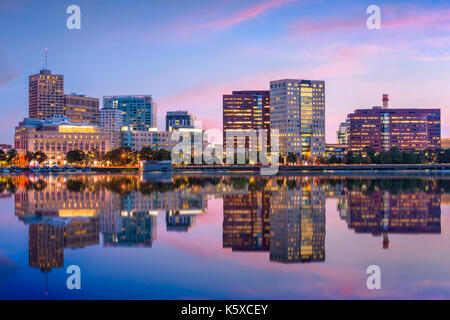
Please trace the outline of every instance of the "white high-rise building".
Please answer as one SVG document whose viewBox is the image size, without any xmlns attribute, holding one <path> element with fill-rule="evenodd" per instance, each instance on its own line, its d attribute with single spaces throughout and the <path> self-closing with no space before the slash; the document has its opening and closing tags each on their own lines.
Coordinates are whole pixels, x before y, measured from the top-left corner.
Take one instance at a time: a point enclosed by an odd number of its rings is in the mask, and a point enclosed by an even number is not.
<svg viewBox="0 0 450 320">
<path fill-rule="evenodd" d="M 324 155 L 325 151 L 325 81 L 291 79 L 285 79 L 270 82 L 270 97 L 271 103 L 270 117 L 271 129 L 279 129 L 280 154 L 285 157 L 290 153 L 294 153 L 306 160 L 313 160 Z"/>
<path fill-rule="evenodd" d="M 120 130 L 123 125 L 123 113 L 120 109 L 108 108 L 104 108 L 100 110 L 100 126 L 104 131 L 110 135 L 110 141 L 111 149 L 116 149 L 120 147 Z"/>
</svg>

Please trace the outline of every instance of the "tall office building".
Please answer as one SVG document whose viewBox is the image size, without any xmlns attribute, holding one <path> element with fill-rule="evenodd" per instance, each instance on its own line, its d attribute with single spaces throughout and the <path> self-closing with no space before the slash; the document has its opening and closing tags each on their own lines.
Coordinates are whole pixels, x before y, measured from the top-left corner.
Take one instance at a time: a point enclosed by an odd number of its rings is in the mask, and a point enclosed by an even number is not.
<svg viewBox="0 0 450 320">
<path fill-rule="evenodd" d="M 280 153 L 282 156 L 286 156 L 290 153 L 301 155 L 304 160 L 313 159 L 323 156 L 325 152 L 325 82 L 321 81 L 288 79 L 284 79 L 270 82 L 270 102 L 271 108 L 270 115 L 271 129 L 279 129 Z"/>
<path fill-rule="evenodd" d="M 187 111 L 168 111 L 166 114 L 166 131 L 171 131 L 176 129 L 185 128 L 194 128 L 195 120 L 195 116 L 191 113 Z"/>
<path fill-rule="evenodd" d="M 269 148 L 270 144 L 270 91 L 259 90 L 261 91 L 233 91 L 231 95 L 223 95 L 223 147 L 226 148 L 226 136 L 237 130 L 247 130 L 252 129 L 257 130 L 262 129 L 266 129 L 268 133 L 267 143 Z"/>
<path fill-rule="evenodd" d="M 120 130 L 123 125 L 123 115 L 121 109 L 106 108 L 100 109 L 100 126 L 110 137 L 110 143 L 111 149 L 116 149 L 120 147 Z"/>
<path fill-rule="evenodd" d="M 29 117 L 31 118 L 44 120 L 50 118 L 54 115 L 64 115 L 64 75 L 55 75 L 50 72 L 52 70 L 44 69 L 38 74 L 29 76 Z"/>
<path fill-rule="evenodd" d="M 358 109 L 353 113 L 348 115 L 349 133 L 349 150 L 356 152 L 362 152 L 366 147 L 370 147 L 379 152 L 396 146 L 401 149 L 422 150 L 429 148 L 440 148 L 441 144 L 441 132 L 440 109 L 389 109 L 386 101 L 387 97 L 383 95 L 383 107 L 379 106 L 368 109 Z"/>
<path fill-rule="evenodd" d="M 136 130 L 146 130 L 157 126 L 156 115 L 157 109 L 156 104 L 153 100 L 151 95 L 141 96 L 108 96 L 104 97 L 104 108 L 118 109 L 122 111 L 123 117 L 123 125 L 134 128 Z"/>
<path fill-rule="evenodd" d="M 64 95 L 64 102 L 63 115 L 70 118 L 71 122 L 76 123 L 86 123 L 95 125 L 99 125 L 99 99 L 97 98 L 88 97 L 84 95 L 78 95 L 74 93 L 68 95 Z"/>
</svg>

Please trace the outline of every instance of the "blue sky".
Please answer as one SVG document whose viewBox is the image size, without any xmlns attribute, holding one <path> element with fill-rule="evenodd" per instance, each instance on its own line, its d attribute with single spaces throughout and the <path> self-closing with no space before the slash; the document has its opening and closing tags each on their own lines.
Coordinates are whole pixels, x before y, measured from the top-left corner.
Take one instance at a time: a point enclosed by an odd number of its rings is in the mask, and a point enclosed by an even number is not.
<svg viewBox="0 0 450 320">
<path fill-rule="evenodd" d="M 167 110 L 187 109 L 195 113 L 207 128 L 221 128 L 222 108 L 222 95 L 233 90 L 256 89 L 268 89 L 269 81 L 287 77 L 326 80 L 326 108 L 327 142 L 335 142 L 335 132 L 339 123 L 354 109 L 381 104 L 381 94 L 390 93 L 392 107 L 438 107 L 442 108 L 443 136 L 450 136 L 450 48 L 450 3 L 446 1 L 394 1 L 226 0 L 205 1 L 201 0 L 105 1 L 96 0 L 74 1 L 14 0 L 0 0 L 0 97 L 3 116 L 0 120 L 0 143 L 12 143 L 14 126 L 28 114 L 28 75 L 39 72 L 44 63 L 44 49 L 49 48 L 49 67 L 54 73 L 65 74 L 65 93 L 75 92 L 97 97 L 116 94 L 151 94 L 158 103 L 158 125 L 163 128 L 163 118 Z M 376 3 L 381 9 L 382 30 L 369 31 L 366 27 L 366 7 Z M 66 25 L 66 8 L 72 4 L 80 5 L 82 18 L 81 30 L 67 30 Z"/>
</svg>

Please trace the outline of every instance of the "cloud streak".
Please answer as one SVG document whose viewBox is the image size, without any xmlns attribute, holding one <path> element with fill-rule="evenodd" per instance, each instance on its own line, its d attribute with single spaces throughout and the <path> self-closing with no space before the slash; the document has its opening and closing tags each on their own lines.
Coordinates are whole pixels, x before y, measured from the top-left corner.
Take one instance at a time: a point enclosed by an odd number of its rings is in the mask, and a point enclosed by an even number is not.
<svg viewBox="0 0 450 320">
<path fill-rule="evenodd" d="M 13 81 L 18 77 L 19 73 L 18 71 L 2 64 L 0 64 L 0 87 L 5 85 Z"/>
<path fill-rule="evenodd" d="M 435 9 L 431 10 L 419 9 L 410 10 L 404 13 L 404 8 L 391 8 L 382 11 L 381 16 L 381 21 L 382 29 L 412 29 L 416 30 L 433 29 L 434 32 L 436 28 L 443 29 L 450 29 L 450 9 Z M 303 19 L 291 26 L 291 31 L 297 33 L 302 36 L 309 36 L 321 33 L 331 33 L 353 31 L 366 31 L 366 16 L 353 19 L 348 19 L 348 17 L 343 17 L 340 19 L 327 19 L 327 21 L 319 20 Z"/>
<path fill-rule="evenodd" d="M 242 23 L 246 21 L 254 18 L 270 10 L 286 5 L 286 4 L 298 1 L 299 0 L 272 0 L 260 3 L 253 6 L 242 11 L 237 12 L 232 15 L 228 17 L 223 19 L 219 19 L 207 22 L 189 26 L 182 27 L 179 31 L 186 33 L 198 30 L 225 29 L 230 28 L 238 24 Z"/>
</svg>

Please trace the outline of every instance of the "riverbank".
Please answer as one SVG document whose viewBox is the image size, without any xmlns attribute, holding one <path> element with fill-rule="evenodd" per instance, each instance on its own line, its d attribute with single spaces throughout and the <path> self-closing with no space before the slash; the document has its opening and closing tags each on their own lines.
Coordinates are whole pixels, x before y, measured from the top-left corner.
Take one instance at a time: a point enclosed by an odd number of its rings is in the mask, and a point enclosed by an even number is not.
<svg viewBox="0 0 450 320">
<path fill-rule="evenodd" d="M 280 166 L 277 171 L 277 174 L 309 174 L 307 173 L 320 174 L 339 173 L 353 175 L 360 175 L 364 173 L 369 173 L 386 174 L 402 172 L 404 173 L 419 174 L 427 173 L 443 175 L 450 175 L 450 164 L 410 164 L 388 165 L 362 165 L 320 165 L 298 166 Z M 172 166 L 172 174 L 246 174 L 255 175 L 261 173 L 261 167 L 257 166 L 235 165 L 211 166 Z M 54 172 L 38 172 L 41 173 L 67 173 L 71 174 L 76 173 L 83 174 L 96 173 L 100 174 L 117 173 L 131 174 L 140 172 L 138 167 L 92 167 L 89 171 L 71 172 L 64 172 L 60 171 Z M 5 174 L 13 173 L 24 174 L 39 174 L 36 172 L 30 172 L 24 169 L 19 171 L 5 172 Z M 156 174 L 170 174 L 170 172 L 152 172 Z"/>
<path fill-rule="evenodd" d="M 279 166 L 278 172 L 341 172 L 364 171 L 372 171 L 376 172 L 381 171 L 440 171 L 450 171 L 450 164 L 417 164 L 377 165 L 362 165 L 320 165 L 298 166 Z M 245 166 L 234 165 L 230 166 L 177 166 L 172 168 L 176 172 L 196 171 L 207 172 L 259 172 L 262 167 L 254 166 Z"/>
</svg>

